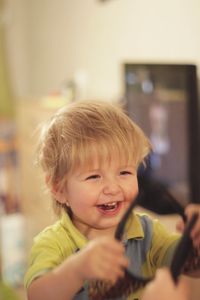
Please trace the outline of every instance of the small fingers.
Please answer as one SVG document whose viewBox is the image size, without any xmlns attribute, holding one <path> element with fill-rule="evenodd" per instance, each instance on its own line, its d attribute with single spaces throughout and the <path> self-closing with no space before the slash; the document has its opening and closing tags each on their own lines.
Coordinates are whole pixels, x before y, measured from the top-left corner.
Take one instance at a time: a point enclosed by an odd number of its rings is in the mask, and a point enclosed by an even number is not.
<svg viewBox="0 0 200 300">
<path fill-rule="evenodd" d="M 115 284 L 115 283 L 118 279 L 123 277 L 125 273 L 125 268 L 122 267 L 116 264 L 112 264 L 112 267 L 110 264 L 106 263 L 101 263 L 103 264 L 99 264 L 98 268 L 97 279 L 105 280 L 109 281 L 113 284 Z"/>
<path fill-rule="evenodd" d="M 178 283 L 178 285 L 175 285 L 173 281 L 170 273 L 168 269 L 162 269 L 157 271 L 155 278 L 152 282 L 148 284 L 144 292 L 142 300 L 160 300 L 160 291 L 162 291 L 162 300 L 176 299 L 177 300 L 184 300 L 189 299 L 188 294 L 188 287 L 186 281 L 181 278 Z"/>
</svg>

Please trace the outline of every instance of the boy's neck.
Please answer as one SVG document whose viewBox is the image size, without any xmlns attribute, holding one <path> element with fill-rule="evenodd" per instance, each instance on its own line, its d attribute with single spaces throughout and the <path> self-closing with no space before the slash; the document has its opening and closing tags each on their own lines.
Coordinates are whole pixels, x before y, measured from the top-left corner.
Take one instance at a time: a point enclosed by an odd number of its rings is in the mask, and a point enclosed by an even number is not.
<svg viewBox="0 0 200 300">
<path fill-rule="evenodd" d="M 95 238 L 103 236 L 111 236 L 113 237 L 115 233 L 116 227 L 112 227 L 114 228 L 104 229 L 93 229 L 93 228 L 88 231 L 89 232 L 84 235 L 87 237 L 88 240 L 96 239 Z"/>
<path fill-rule="evenodd" d="M 86 224 L 79 222 L 81 221 L 77 222 L 77 221 L 72 219 L 72 221 L 76 228 L 89 240 L 95 239 L 95 238 L 103 236 L 114 236 L 116 230 L 116 226 L 105 229 L 92 228 L 88 226 L 86 226 Z"/>
</svg>

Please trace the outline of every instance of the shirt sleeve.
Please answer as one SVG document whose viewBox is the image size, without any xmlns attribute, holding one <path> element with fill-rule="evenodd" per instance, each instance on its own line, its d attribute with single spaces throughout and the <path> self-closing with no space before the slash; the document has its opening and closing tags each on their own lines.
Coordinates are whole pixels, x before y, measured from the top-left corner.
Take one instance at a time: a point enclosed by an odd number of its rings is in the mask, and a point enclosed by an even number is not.
<svg viewBox="0 0 200 300">
<path fill-rule="evenodd" d="M 24 282 L 25 287 L 28 288 L 31 282 L 35 279 L 39 277 L 58 266 L 64 259 L 63 254 L 63 252 L 58 242 L 55 237 L 53 238 L 47 233 L 45 233 L 35 239 L 34 243 L 31 250 L 28 263 L 28 267 L 27 271 L 25 275 Z"/>
</svg>

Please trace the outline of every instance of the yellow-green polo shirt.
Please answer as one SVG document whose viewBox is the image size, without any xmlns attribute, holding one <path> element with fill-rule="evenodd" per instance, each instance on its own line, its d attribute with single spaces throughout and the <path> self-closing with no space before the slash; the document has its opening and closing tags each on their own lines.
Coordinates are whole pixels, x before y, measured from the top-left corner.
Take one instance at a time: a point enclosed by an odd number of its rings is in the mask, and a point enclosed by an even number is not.
<svg viewBox="0 0 200 300">
<path fill-rule="evenodd" d="M 135 273 L 135 269 L 143 276 L 149 277 L 154 275 L 157 268 L 170 263 L 179 235 L 169 233 L 159 221 L 151 219 L 148 215 L 140 214 L 136 214 L 133 212 L 128 221 L 127 224 L 124 237 L 124 243 L 127 248 L 127 253 L 133 266 L 133 270 Z M 86 238 L 73 224 L 70 218 L 67 214 L 63 214 L 62 218 L 53 225 L 48 227 L 35 237 L 29 258 L 28 269 L 25 278 L 25 287 L 27 288 L 34 279 L 50 271 L 63 262 L 68 257 L 79 249 L 81 249 L 89 242 Z M 131 296 L 127 299 L 140 299 L 141 290 L 137 293 Z M 142 256 L 140 252 L 144 253 L 142 258 Z"/>
</svg>

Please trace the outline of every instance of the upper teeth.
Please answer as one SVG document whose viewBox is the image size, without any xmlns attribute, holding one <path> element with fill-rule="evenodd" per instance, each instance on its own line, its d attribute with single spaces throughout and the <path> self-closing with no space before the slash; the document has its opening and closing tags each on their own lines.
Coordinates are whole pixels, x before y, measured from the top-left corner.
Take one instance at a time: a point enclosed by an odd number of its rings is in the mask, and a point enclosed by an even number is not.
<svg viewBox="0 0 200 300">
<path fill-rule="evenodd" d="M 113 203 L 108 203 L 105 205 L 112 206 L 116 205 L 116 202 L 111 202 Z"/>
</svg>

